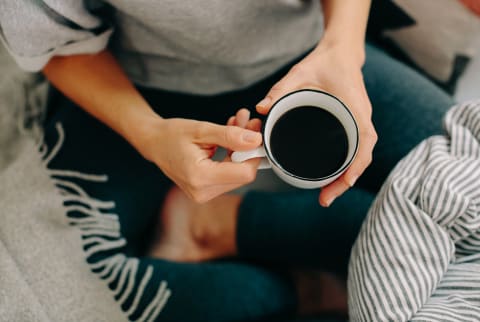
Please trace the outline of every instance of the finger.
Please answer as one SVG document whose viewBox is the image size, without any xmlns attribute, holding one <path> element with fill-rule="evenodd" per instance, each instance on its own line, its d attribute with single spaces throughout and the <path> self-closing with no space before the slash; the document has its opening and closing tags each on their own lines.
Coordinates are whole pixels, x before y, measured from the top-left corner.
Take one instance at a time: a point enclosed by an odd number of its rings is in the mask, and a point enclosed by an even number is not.
<svg viewBox="0 0 480 322">
<path fill-rule="evenodd" d="M 355 159 L 350 166 L 343 176 L 345 177 L 345 181 L 351 186 L 353 186 L 357 180 L 365 170 L 371 163 L 372 159 L 373 150 L 378 138 L 373 126 L 369 126 L 365 131 L 360 131 L 359 142 L 359 149 L 357 155 Z"/>
<path fill-rule="evenodd" d="M 196 193 L 195 196 L 192 196 L 195 201 L 199 203 L 203 203 L 207 202 L 233 190 L 237 189 L 245 185 L 243 184 L 228 184 L 224 185 L 218 185 L 205 189 L 200 192 Z"/>
<path fill-rule="evenodd" d="M 377 139 L 375 131 L 371 128 L 360 137 L 361 142 L 357 156 L 352 164 L 346 172 L 342 176 L 332 183 L 322 189 L 319 199 L 320 204 L 327 207 L 337 198 L 354 185 L 357 180 L 371 162 L 372 158 L 372 152 Z"/>
<path fill-rule="evenodd" d="M 260 131 L 261 123 L 262 122 L 258 119 L 249 120 L 250 115 L 250 111 L 246 109 L 242 109 L 237 112 L 236 116 L 232 116 L 227 123 L 227 125 L 234 125 L 251 130 L 258 132 Z M 231 161 L 229 157 L 234 151 L 228 149 L 226 158 L 222 161 Z"/>
<path fill-rule="evenodd" d="M 245 129 L 235 126 L 224 126 L 202 121 L 197 127 L 194 134 L 194 141 L 198 144 L 211 144 L 218 145 L 230 150 L 241 151 L 252 149 L 258 147 L 262 142 L 262 137 L 260 133 L 251 130 Z"/>
<path fill-rule="evenodd" d="M 244 184 L 252 182 L 255 180 L 260 159 L 256 158 L 239 163 L 229 162 L 214 162 L 210 160 L 203 160 L 204 164 L 201 172 L 203 172 L 202 179 L 209 184 L 203 188 L 208 188 L 208 186 L 231 184 Z"/>
<path fill-rule="evenodd" d="M 249 120 L 245 128 L 256 132 L 260 132 L 262 123 L 260 119 L 256 118 L 257 119 L 253 119 Z M 229 150 L 229 151 L 227 157 L 231 156 L 231 154 L 235 151 Z M 227 159 L 230 161 L 231 160 L 227 158 L 224 160 L 228 160 Z"/>
<path fill-rule="evenodd" d="M 265 97 L 259 102 L 258 102 L 256 106 L 257 112 L 261 114 L 266 115 L 276 101 L 286 94 L 288 92 L 287 88 L 288 82 L 286 76 L 272 87 Z"/>
<path fill-rule="evenodd" d="M 234 126 L 235 124 L 235 116 L 232 116 L 228 119 L 227 124 L 229 126 Z"/>
<path fill-rule="evenodd" d="M 246 127 L 248 129 L 253 131 L 260 132 L 261 130 L 262 123 L 260 119 L 256 118 L 255 119 L 251 119 L 248 123 Z"/>
<path fill-rule="evenodd" d="M 244 109 L 240 109 L 236 114 L 235 119 L 236 124 L 235 125 L 242 128 L 246 128 L 250 118 L 250 112 L 248 109 L 242 108 Z"/>
<path fill-rule="evenodd" d="M 256 106 L 257 112 L 264 115 L 268 113 L 268 112 L 275 102 L 288 93 L 301 88 L 305 78 L 304 71 L 299 65 L 295 65 L 287 74 L 287 75 L 274 85 L 267 94 Z"/>
<path fill-rule="evenodd" d="M 322 188 L 319 198 L 319 203 L 324 207 L 329 207 L 333 202 L 337 198 L 350 188 L 350 185 L 346 182 L 344 174 L 338 178 L 338 179 L 327 186 Z"/>
<path fill-rule="evenodd" d="M 232 116 L 228 119 L 227 124 L 229 126 L 235 126 L 236 124 L 236 116 Z M 235 151 L 229 150 L 227 148 L 227 154 L 223 161 L 231 161 L 230 158 L 231 154 Z"/>
<path fill-rule="evenodd" d="M 232 126 L 237 126 L 245 129 L 249 121 L 250 115 L 250 111 L 247 109 L 243 108 L 238 111 L 237 111 L 236 115 L 230 117 L 227 122 L 227 125 Z"/>
</svg>

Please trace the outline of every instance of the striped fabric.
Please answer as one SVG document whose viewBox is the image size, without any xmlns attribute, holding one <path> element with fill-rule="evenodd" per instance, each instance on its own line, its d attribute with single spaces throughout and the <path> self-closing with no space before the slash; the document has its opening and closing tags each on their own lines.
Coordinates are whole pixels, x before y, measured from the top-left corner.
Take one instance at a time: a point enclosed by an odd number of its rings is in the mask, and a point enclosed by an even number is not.
<svg viewBox="0 0 480 322">
<path fill-rule="evenodd" d="M 480 101 L 463 104 L 452 108 L 445 117 L 446 135 L 432 137 L 422 143 L 398 164 L 384 185 L 370 211 L 353 248 L 349 268 L 348 286 L 349 292 L 349 313 L 352 321 L 480 321 Z"/>
</svg>

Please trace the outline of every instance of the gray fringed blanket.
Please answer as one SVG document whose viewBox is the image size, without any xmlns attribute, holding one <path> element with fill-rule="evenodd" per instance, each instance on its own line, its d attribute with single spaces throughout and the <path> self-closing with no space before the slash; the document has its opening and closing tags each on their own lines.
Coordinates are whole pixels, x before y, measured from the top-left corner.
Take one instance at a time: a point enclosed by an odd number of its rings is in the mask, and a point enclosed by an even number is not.
<svg viewBox="0 0 480 322">
<path fill-rule="evenodd" d="M 109 214 L 108 210 L 113 208 L 113 204 L 91 198 L 77 185 L 70 178 L 101 182 L 106 180 L 105 176 L 82 174 L 60 169 L 49 169 L 48 164 L 61 147 L 63 136 L 61 124 L 58 128 L 60 138 L 56 147 L 49 152 L 42 144 L 40 123 L 45 105 L 47 86 L 37 75 L 28 75 L 19 71 L 10 60 L 0 45 L 0 69 L 2 74 L 0 80 L 0 322 L 37 321 L 41 322 L 62 321 L 126 321 L 135 313 L 139 321 L 152 321 L 156 319 L 170 294 L 165 283 L 161 284 L 153 301 L 141 312 L 135 311 L 142 294 L 152 275 L 152 267 L 142 276 L 137 276 L 138 260 L 119 253 L 94 264 L 87 264 L 87 258 L 99 251 L 117 249 L 124 245 L 125 241 L 120 235 L 118 219 L 115 214 Z M 68 218 L 68 212 L 74 210 L 85 215 L 81 218 Z M 117 287 L 111 291 L 107 284 L 115 280 Z M 134 300 L 126 303 L 127 297 Z"/>
</svg>

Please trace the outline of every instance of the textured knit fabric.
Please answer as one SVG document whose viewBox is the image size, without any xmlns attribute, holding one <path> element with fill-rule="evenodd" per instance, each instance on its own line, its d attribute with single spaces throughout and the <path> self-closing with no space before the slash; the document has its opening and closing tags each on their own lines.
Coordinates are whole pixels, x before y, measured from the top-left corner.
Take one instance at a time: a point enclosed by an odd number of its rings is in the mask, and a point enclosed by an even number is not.
<svg viewBox="0 0 480 322">
<path fill-rule="evenodd" d="M 164 0 L 160 1 L 152 0 L 138 2 L 129 0 L 88 1 L 68 0 L 0 0 L 0 23 L 4 39 L 14 57 L 24 69 L 34 71 L 41 69 L 53 55 L 67 55 L 99 52 L 106 47 L 113 30 L 116 30 L 110 47 L 133 82 L 151 87 L 191 93 L 208 94 L 232 90 L 247 86 L 263 78 L 314 46 L 320 40 L 323 23 L 319 0 L 250 0 L 234 1 L 216 0 L 192 1 Z M 106 15 L 100 3 L 110 5 L 110 14 Z"/>
<path fill-rule="evenodd" d="M 445 118 L 446 135 L 432 137 L 422 143 L 398 164 L 383 187 L 371 209 L 353 249 L 349 273 L 350 318 L 355 321 L 480 321 L 480 100 L 459 105 L 448 112 Z"/>
<path fill-rule="evenodd" d="M 127 317 L 118 307 L 113 294 L 106 286 L 105 282 L 92 273 L 86 259 L 81 228 L 69 225 L 70 221 L 67 217 L 63 203 L 74 196 L 58 186 L 61 178 L 69 174 L 47 168 L 56 151 L 47 151 L 45 145 L 41 150 L 41 121 L 44 113 L 47 88 L 46 83 L 20 72 L 7 56 L 4 50 L 0 47 L 0 69 L 3 73 L 0 82 L 0 321 L 5 322 L 98 321 L 126 321 Z M 115 224 L 111 226 L 111 233 L 115 234 Z M 103 229 L 93 223 L 92 227 Z M 106 246 L 100 242 L 96 245 Z"/>
</svg>

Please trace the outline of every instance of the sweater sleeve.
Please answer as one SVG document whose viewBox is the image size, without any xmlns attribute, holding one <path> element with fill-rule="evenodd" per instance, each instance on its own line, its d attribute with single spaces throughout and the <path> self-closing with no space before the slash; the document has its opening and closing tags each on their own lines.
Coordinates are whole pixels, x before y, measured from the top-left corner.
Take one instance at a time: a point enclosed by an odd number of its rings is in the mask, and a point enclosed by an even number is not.
<svg viewBox="0 0 480 322">
<path fill-rule="evenodd" d="M 0 2 L 0 37 L 10 53 L 22 69 L 33 72 L 40 71 L 53 56 L 63 56 L 79 54 L 94 54 L 106 48 L 113 29 L 106 19 L 99 14 L 94 14 L 90 7 L 86 6 L 87 1 L 69 0 L 6 0 Z"/>
</svg>

